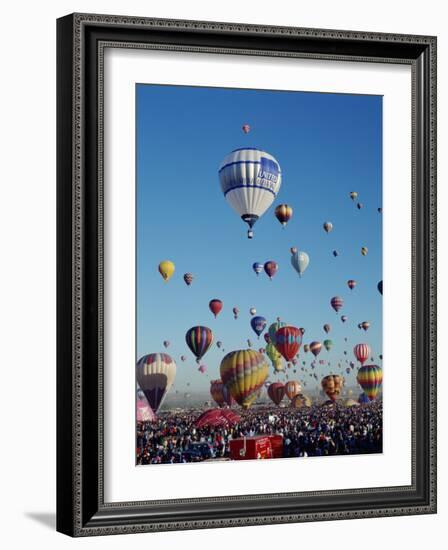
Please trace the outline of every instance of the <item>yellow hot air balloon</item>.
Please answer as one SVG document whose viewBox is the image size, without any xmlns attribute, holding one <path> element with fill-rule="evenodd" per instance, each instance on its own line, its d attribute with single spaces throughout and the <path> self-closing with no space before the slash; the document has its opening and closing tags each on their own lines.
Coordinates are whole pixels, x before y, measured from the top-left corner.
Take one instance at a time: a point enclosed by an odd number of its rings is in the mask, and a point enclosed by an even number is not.
<svg viewBox="0 0 448 550">
<path fill-rule="evenodd" d="M 275 371 L 278 372 L 283 370 L 282 356 L 281 355 L 271 341 L 266 346 L 265 350 L 267 355 L 271 361 Z"/>
<path fill-rule="evenodd" d="M 238 350 L 228 353 L 223 359 L 220 366 L 220 373 L 223 383 L 237 403 L 245 409 L 249 408 L 257 398 L 268 376 L 269 368 L 267 363 L 263 354 L 251 349 L 245 350 Z"/>
<path fill-rule="evenodd" d="M 171 278 L 174 273 L 175 269 L 175 267 L 174 263 L 168 260 L 165 260 L 159 263 L 158 269 L 164 280 L 167 281 Z"/>
</svg>

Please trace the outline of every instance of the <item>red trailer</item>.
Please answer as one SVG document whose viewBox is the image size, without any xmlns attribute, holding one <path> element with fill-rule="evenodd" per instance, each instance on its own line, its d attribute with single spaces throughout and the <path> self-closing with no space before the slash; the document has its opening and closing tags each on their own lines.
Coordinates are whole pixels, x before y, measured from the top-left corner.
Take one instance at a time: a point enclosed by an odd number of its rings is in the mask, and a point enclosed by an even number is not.
<svg viewBox="0 0 448 550">
<path fill-rule="evenodd" d="M 232 460 L 262 459 L 275 458 L 283 458 L 283 435 L 275 435 L 261 436 L 246 437 L 230 440 L 230 456 Z"/>
</svg>

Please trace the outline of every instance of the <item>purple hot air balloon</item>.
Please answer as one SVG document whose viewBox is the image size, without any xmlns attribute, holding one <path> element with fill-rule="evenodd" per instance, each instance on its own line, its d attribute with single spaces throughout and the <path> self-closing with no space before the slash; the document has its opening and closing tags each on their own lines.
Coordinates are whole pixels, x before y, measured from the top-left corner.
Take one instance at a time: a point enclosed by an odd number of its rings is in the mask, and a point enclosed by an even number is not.
<svg viewBox="0 0 448 550">
<path fill-rule="evenodd" d="M 331 306 L 337 313 L 343 306 L 343 300 L 341 297 L 337 296 L 336 296 L 331 299 Z"/>
<path fill-rule="evenodd" d="M 264 265 L 264 270 L 265 272 L 271 280 L 273 276 L 277 273 L 278 269 L 278 265 L 275 261 L 269 260 L 271 261 L 267 261 Z"/>
<path fill-rule="evenodd" d="M 260 334 L 263 332 L 266 327 L 267 322 L 265 318 L 261 316 L 253 316 L 251 320 L 251 326 L 252 328 L 259 338 Z"/>
</svg>

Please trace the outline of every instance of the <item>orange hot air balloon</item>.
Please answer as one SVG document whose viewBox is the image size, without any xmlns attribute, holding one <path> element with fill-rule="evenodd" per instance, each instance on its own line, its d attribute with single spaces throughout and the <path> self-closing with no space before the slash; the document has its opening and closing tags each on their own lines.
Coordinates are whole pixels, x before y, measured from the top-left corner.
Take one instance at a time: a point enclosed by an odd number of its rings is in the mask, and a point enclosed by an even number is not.
<svg viewBox="0 0 448 550">
<path fill-rule="evenodd" d="M 299 382 L 294 380 L 291 380 L 285 384 L 285 393 L 287 397 L 291 400 L 302 391 L 302 388 Z"/>
<path fill-rule="evenodd" d="M 338 398 L 341 392 L 344 385 L 344 378 L 339 375 L 327 375 L 322 379 L 321 384 L 323 390 L 329 398 L 333 403 Z"/>
</svg>

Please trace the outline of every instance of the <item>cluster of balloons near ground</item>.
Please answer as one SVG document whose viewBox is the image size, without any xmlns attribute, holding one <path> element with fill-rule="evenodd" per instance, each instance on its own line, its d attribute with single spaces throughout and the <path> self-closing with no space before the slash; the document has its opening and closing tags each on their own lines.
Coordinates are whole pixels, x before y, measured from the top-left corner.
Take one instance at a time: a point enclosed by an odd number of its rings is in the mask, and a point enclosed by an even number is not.
<svg viewBox="0 0 448 550">
<path fill-rule="evenodd" d="M 220 372 L 221 379 L 212 381 L 210 390 L 213 398 L 218 405 L 231 405 L 235 402 L 245 409 L 249 408 L 259 396 L 269 374 L 269 367 L 263 353 L 250 349 L 230 351 L 221 361 Z M 174 381 L 176 370 L 176 363 L 167 353 L 153 353 L 142 357 L 137 363 L 136 370 L 137 381 L 153 411 L 157 412 Z M 278 369 L 282 357 L 289 363 L 297 358 L 302 343 L 303 329 L 292 326 L 278 320 L 268 328 L 266 353 L 274 365 L 274 369 Z M 369 400 L 375 399 L 381 387 L 382 381 L 382 369 L 376 365 L 364 365 L 370 354 L 370 346 L 361 343 L 354 347 L 354 355 L 361 365 L 357 375 L 357 380 Z M 283 385 L 276 381 L 268 386 L 268 396 L 278 405 L 285 394 L 295 407 L 308 406 L 310 400 L 302 394 L 302 387 L 298 381 L 292 380 Z M 213 333 L 208 327 L 196 326 L 189 329 L 185 336 L 186 343 L 199 362 L 211 347 L 213 340 Z M 336 401 L 344 385 L 344 377 L 335 373 L 322 377 L 321 386 L 331 401 Z M 308 348 L 316 357 L 323 346 L 319 342 L 312 342 Z M 331 345 L 331 341 L 325 341 L 324 345 L 328 349 Z"/>
</svg>

